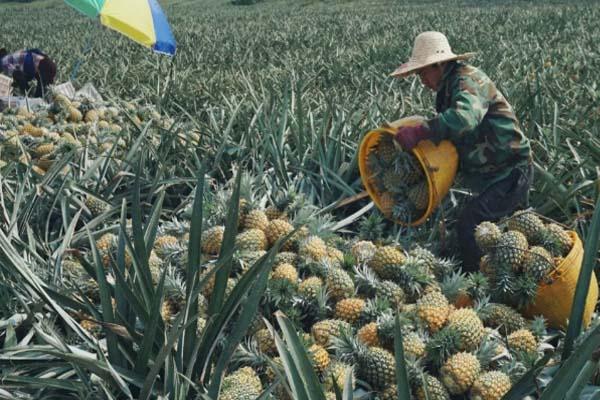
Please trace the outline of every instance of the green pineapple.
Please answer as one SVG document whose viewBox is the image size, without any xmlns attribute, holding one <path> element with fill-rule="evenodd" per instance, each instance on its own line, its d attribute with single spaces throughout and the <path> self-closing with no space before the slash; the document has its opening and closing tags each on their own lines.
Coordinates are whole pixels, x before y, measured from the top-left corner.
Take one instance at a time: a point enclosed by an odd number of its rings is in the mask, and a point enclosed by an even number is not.
<svg viewBox="0 0 600 400">
<path fill-rule="evenodd" d="M 485 324 L 493 328 L 498 328 L 500 333 L 503 335 L 507 335 L 519 329 L 524 328 L 527 324 L 527 322 L 523 316 L 518 312 L 510 307 L 503 304 L 495 303 L 489 303 L 482 312 Z"/>
<path fill-rule="evenodd" d="M 355 280 L 359 293 L 363 293 L 370 297 L 373 297 L 377 296 L 388 300 L 391 306 L 396 307 L 400 306 L 404 301 L 406 296 L 403 289 L 395 283 L 391 281 L 378 279 L 370 268 L 363 266 L 364 267 L 355 268 Z"/>
<path fill-rule="evenodd" d="M 523 262 L 523 271 L 531 275 L 539 282 L 546 278 L 550 272 L 554 269 L 554 264 L 552 256 L 547 250 L 540 246 L 532 246 L 525 255 Z"/>
<path fill-rule="evenodd" d="M 560 225 L 552 223 L 547 225 L 544 234 L 543 246 L 556 257 L 565 257 L 570 251 L 573 246 L 573 240 L 566 230 L 563 229 Z"/>
<path fill-rule="evenodd" d="M 326 284 L 329 291 L 330 298 L 333 300 L 338 300 L 349 297 L 354 293 L 355 287 L 354 282 L 350 276 L 347 272 L 340 268 L 335 267 L 327 268 L 326 277 Z"/>
<path fill-rule="evenodd" d="M 407 194 L 410 201 L 414 206 L 417 210 L 422 211 L 426 210 L 429 203 L 429 189 L 427 181 L 423 181 L 418 183 L 410 188 L 409 189 Z"/>
<path fill-rule="evenodd" d="M 530 244 L 540 244 L 543 240 L 545 227 L 541 219 L 531 211 L 517 211 L 508 219 L 507 224 L 508 229 L 511 230 L 518 231 L 524 234 Z"/>
<path fill-rule="evenodd" d="M 423 379 L 416 384 L 416 398 L 419 400 L 450 400 L 450 396 L 447 390 L 443 384 L 435 377 L 429 374 L 424 374 Z"/>
<path fill-rule="evenodd" d="M 401 265 L 404 264 L 406 257 L 400 249 L 395 246 L 384 246 L 377 249 L 374 254 L 368 265 L 379 276 L 384 279 L 388 279 L 394 275 L 394 270 L 401 268 Z"/>
<path fill-rule="evenodd" d="M 529 247 L 526 237 L 523 233 L 516 231 L 509 231 L 502 234 L 498 243 L 498 246 L 494 253 L 494 262 L 501 267 L 509 267 L 516 271 L 521 270 L 521 263 Z"/>
</svg>

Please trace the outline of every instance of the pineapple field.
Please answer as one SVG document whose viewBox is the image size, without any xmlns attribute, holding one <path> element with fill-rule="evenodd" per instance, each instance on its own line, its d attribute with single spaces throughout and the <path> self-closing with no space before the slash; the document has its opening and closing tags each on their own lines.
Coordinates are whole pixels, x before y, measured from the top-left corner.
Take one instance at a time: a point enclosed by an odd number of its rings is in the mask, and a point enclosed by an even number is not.
<svg viewBox="0 0 600 400">
<path fill-rule="evenodd" d="M 0 49 L 42 48 L 58 63 L 58 82 L 72 81 L 77 88 L 91 82 L 103 98 L 94 100 L 51 93 L 45 106 L 24 105 L 0 110 L 0 399 L 164 399 L 433 400 L 600 399 L 600 319 L 597 308 L 600 249 L 600 63 L 600 6 L 597 2 L 452 0 L 446 1 L 346 0 L 160 1 L 179 45 L 175 58 L 155 54 L 55 0 L 0 2 Z M 477 272 L 462 271 L 455 229 L 460 210 L 471 195 L 458 173 L 448 194 L 433 209 L 427 171 L 418 155 L 401 151 L 391 136 L 383 134 L 364 161 L 378 205 L 365 195 L 358 149 L 368 132 L 404 117 L 434 114 L 435 96 L 414 77 L 397 81 L 388 74 L 409 56 L 414 37 L 426 29 L 444 31 L 456 52 L 477 51 L 472 63 L 486 72 L 511 102 L 534 152 L 534 182 L 529 195 L 530 206 L 498 221 L 484 221 L 475 229 L 475 240 L 483 255 Z"/>
</svg>

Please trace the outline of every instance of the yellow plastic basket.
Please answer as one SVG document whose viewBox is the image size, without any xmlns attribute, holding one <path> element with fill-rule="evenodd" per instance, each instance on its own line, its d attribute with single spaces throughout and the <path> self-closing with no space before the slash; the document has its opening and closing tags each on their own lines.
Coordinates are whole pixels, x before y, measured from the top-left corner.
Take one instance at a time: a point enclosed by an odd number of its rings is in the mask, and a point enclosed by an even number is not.
<svg viewBox="0 0 600 400">
<path fill-rule="evenodd" d="M 415 220 L 410 222 L 394 220 L 394 222 L 407 226 L 415 226 L 423 224 L 447 194 L 454 181 L 458 166 L 458 154 L 454 145 L 448 140 L 441 141 L 439 145 L 435 145 L 432 141 L 426 140 L 418 143 L 412 151 L 420 163 L 427 178 L 429 196 L 428 205 L 423 214 Z M 420 125 L 425 118 L 418 116 L 413 116 L 398 120 L 385 127 L 378 128 L 367 133 L 361 143 L 359 151 L 359 168 L 362 182 L 374 203 L 385 214 L 381 201 L 381 194 L 374 184 L 373 179 L 373 172 L 369 167 L 367 162 L 369 154 L 377 145 L 383 135 L 394 135 L 399 127 Z"/>
</svg>

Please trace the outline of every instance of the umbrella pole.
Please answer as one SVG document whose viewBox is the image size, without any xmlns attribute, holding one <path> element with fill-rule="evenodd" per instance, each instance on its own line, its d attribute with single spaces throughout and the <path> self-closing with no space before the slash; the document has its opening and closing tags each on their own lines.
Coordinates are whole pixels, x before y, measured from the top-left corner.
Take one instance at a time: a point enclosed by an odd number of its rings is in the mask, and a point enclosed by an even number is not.
<svg viewBox="0 0 600 400">
<path fill-rule="evenodd" d="M 69 79 L 70 81 L 74 81 L 76 78 L 80 67 L 84 60 L 86 55 L 90 52 L 93 46 L 93 36 L 92 34 L 88 34 L 88 38 L 85 44 L 81 55 L 77 60 L 73 68 Z"/>
</svg>

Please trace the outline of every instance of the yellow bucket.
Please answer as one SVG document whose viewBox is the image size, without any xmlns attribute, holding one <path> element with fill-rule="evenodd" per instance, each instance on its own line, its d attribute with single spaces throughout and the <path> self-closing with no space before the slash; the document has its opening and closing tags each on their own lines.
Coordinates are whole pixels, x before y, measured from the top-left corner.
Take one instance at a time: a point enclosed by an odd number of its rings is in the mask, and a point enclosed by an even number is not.
<svg viewBox="0 0 600 400">
<path fill-rule="evenodd" d="M 541 284 L 538 289 L 536 298 L 533 304 L 526 308 L 523 312 L 525 316 L 531 318 L 537 315 L 543 315 L 550 327 L 566 329 L 568 323 L 575 294 L 576 287 L 582 265 L 584 252 L 583 245 L 577 233 L 569 230 L 569 234 L 573 240 L 573 246 L 571 250 L 561 263 L 550 273 L 551 283 L 547 284 Z M 585 306 L 583 318 L 583 325 L 586 327 L 590 324 L 592 315 L 598 298 L 598 284 L 595 274 L 592 272 L 590 284 Z"/>
<path fill-rule="evenodd" d="M 432 141 L 427 140 L 419 142 L 412 152 L 419 161 L 425 173 L 428 183 L 428 205 L 423 214 L 415 220 L 410 222 L 395 220 L 397 224 L 415 226 L 423 224 L 447 194 L 454 180 L 458 166 L 458 154 L 454 145 L 448 140 L 441 141 L 439 145 L 435 145 Z M 368 132 L 362 141 L 359 150 L 359 168 L 362 182 L 375 205 L 383 212 L 381 201 L 381 193 L 371 180 L 373 173 L 367 163 L 369 153 L 376 147 L 382 135 L 394 135 L 399 127 L 408 127 L 422 124 L 424 118 L 419 116 L 412 116 L 395 121 L 387 127 L 382 127 Z"/>
</svg>

